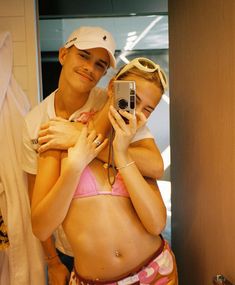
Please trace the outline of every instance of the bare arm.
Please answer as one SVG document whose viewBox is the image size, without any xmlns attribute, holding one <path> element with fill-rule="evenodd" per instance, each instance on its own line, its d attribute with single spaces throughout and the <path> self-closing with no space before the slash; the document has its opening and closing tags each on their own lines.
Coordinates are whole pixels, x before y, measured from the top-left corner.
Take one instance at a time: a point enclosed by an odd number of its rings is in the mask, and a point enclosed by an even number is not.
<svg viewBox="0 0 235 285">
<path fill-rule="evenodd" d="M 39 134 L 39 142 L 41 145 L 38 152 L 43 152 L 49 149 L 61 149 L 66 150 L 75 144 L 79 136 L 83 124 L 79 123 L 71 122 L 61 119 L 55 119 L 57 120 L 52 120 L 43 125 Z M 129 146 L 129 150 L 131 157 L 135 160 L 138 167 L 142 175 L 155 179 L 158 179 L 162 177 L 164 170 L 163 161 L 159 150 L 154 140 L 149 138 L 145 138 L 147 139 L 140 140 L 133 143 Z M 90 127 L 95 129 L 96 133 L 100 133 L 102 137 L 106 137 L 110 130 L 111 126 L 108 116 L 109 107 L 112 102 L 112 97 L 110 96 L 103 108 L 96 116 L 90 125 Z M 106 147 L 98 156 L 98 158 L 105 162 L 108 162 L 108 151 Z M 149 161 L 153 162 L 150 165 Z"/>
<path fill-rule="evenodd" d="M 68 270 L 65 265 L 61 262 L 57 254 L 57 253 L 54 242 L 54 239 L 51 235 L 46 241 L 42 242 L 41 243 L 47 264 L 48 268 L 48 276 L 50 283 L 51 284 L 55 284 L 62 285 L 67 284 L 69 277 L 70 274 Z M 36 177 L 36 175 L 29 174 L 27 175 L 28 181 L 28 187 L 30 202 L 32 201 L 33 191 L 34 186 Z"/>
<path fill-rule="evenodd" d="M 87 165 L 91 161 L 95 158 L 100 151 L 104 148 L 107 141 L 104 141 L 99 147 L 95 142 L 96 134 L 93 130 L 89 135 L 88 132 L 87 127 L 84 127 L 74 147 L 68 149 L 68 155 L 63 156 L 60 151 L 47 151 L 40 156 L 38 162 L 38 172 L 33 192 L 32 205 L 32 222 L 34 234 L 41 240 L 46 240 L 52 233 L 63 221 L 68 211 L 75 190 L 83 170 Z M 61 162 L 61 158 L 63 158 L 62 164 Z"/>
<path fill-rule="evenodd" d="M 33 192 L 32 205 L 32 220 L 33 232 L 40 240 L 45 241 L 62 222 L 69 208 L 73 193 L 79 178 L 80 174 L 79 172 L 75 173 L 70 173 L 69 168 L 64 168 L 64 172 L 60 175 L 61 159 L 61 151 L 47 151 L 40 156 L 38 160 L 38 172 Z"/>
<path fill-rule="evenodd" d="M 140 171 L 142 175 L 153 179 L 159 179 L 162 177 L 164 170 L 163 160 L 160 152 L 156 145 L 154 140 L 149 138 L 137 141 L 131 144 L 128 148 L 129 155 L 130 155 L 135 162 Z M 104 162 L 108 162 L 108 145 L 100 154 L 99 152 L 98 158 Z"/>
<path fill-rule="evenodd" d="M 155 139 L 144 139 L 133 143 L 129 146 L 128 151 L 133 160 L 134 160 L 142 175 L 148 177 L 155 179 L 158 179 L 162 177 L 164 170 L 164 166 L 162 157 L 160 152 L 154 140 Z"/>
<path fill-rule="evenodd" d="M 159 235 L 165 227 L 166 223 L 166 209 L 158 187 L 155 180 L 143 177 L 135 164 L 133 164 L 119 170 L 120 173 L 128 190 L 131 200 L 136 211 L 142 223 L 148 232 L 154 235 Z M 116 162 L 118 166 L 127 165 L 131 161 L 127 154 L 125 157 L 119 156 L 117 152 L 115 156 L 116 158 Z"/>
<path fill-rule="evenodd" d="M 70 147 L 73 147 L 76 143 L 79 137 L 82 128 L 83 128 L 84 124 L 80 122 L 71 122 L 67 120 L 60 118 L 55 118 L 42 125 L 39 132 L 39 136 L 38 141 L 40 145 L 38 151 L 41 153 L 46 151 L 50 149 L 66 150 Z M 101 134 L 102 138 L 105 138 L 110 131 L 111 125 L 108 119 L 108 112 L 112 99 L 110 96 L 101 111 L 96 114 L 93 119 L 89 121 L 89 131 L 95 130 L 97 134 Z"/>
<path fill-rule="evenodd" d="M 110 119 L 115 130 L 115 135 L 113 143 L 114 152 L 114 156 L 117 168 L 121 175 L 128 190 L 132 203 L 143 225 L 150 234 L 159 235 L 165 226 L 166 222 L 166 209 L 159 190 L 155 181 L 150 179 L 145 179 L 140 172 L 129 153 L 128 146 L 138 127 L 138 122 L 134 116 L 126 112 L 122 113 L 125 117 L 129 119 L 129 124 L 127 125 L 118 113 L 112 107 L 110 114 Z M 154 161 L 152 159 L 147 162 L 150 164 Z M 140 125 L 141 123 L 141 119 L 144 115 L 140 115 Z"/>
</svg>

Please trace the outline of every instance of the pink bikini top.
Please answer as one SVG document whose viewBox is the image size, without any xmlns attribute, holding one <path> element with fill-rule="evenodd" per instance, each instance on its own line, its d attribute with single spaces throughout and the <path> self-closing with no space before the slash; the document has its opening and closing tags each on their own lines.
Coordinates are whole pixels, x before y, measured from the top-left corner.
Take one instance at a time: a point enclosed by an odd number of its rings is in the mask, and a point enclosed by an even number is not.
<svg viewBox="0 0 235 285">
<path fill-rule="evenodd" d="M 116 176 L 115 182 L 112 187 L 111 191 L 98 191 L 100 188 L 92 172 L 89 167 L 86 167 L 83 172 L 81 176 L 73 197 L 74 199 L 78 198 L 94 196 L 99 195 L 109 195 L 118 196 L 129 197 L 129 193 L 127 191 L 121 176 L 119 173 Z"/>
</svg>

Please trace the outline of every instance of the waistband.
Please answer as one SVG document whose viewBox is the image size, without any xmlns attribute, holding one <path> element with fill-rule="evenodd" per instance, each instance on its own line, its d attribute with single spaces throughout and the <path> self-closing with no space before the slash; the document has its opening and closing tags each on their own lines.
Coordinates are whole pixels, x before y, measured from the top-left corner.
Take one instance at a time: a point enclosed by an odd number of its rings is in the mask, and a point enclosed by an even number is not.
<svg viewBox="0 0 235 285">
<path fill-rule="evenodd" d="M 86 279 L 80 276 L 77 272 L 75 266 L 73 269 L 74 274 L 81 284 L 82 285 L 94 285 L 99 284 L 97 285 L 108 284 L 113 284 L 111 285 L 118 284 L 118 282 L 119 282 L 123 284 L 140 284 L 135 279 L 135 275 L 140 272 L 140 271 L 146 267 L 162 253 L 165 247 L 166 243 L 162 236 L 160 235 L 162 241 L 160 246 L 156 252 L 147 259 L 141 267 L 136 268 L 131 271 L 132 272 L 128 274 L 123 276 L 123 277 L 113 280 L 103 281 L 96 279 L 98 280 L 94 280 Z M 133 279 L 133 282 L 130 282 L 131 279 Z M 124 282 L 128 280 L 128 283 Z"/>
</svg>

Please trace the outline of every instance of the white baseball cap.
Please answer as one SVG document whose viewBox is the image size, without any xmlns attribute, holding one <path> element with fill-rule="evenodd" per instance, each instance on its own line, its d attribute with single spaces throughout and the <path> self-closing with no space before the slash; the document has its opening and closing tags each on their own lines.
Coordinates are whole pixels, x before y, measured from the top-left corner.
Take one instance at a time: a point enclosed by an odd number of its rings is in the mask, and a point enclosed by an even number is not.
<svg viewBox="0 0 235 285">
<path fill-rule="evenodd" d="M 68 48 L 74 45 L 80 50 L 96 48 L 104 48 L 108 52 L 110 59 L 110 64 L 114 69 L 116 65 L 116 61 L 114 56 L 115 50 L 115 42 L 111 34 L 107 31 L 99 27 L 91 26 L 82 26 L 71 33 L 67 40 L 67 41 L 63 47 Z"/>
</svg>

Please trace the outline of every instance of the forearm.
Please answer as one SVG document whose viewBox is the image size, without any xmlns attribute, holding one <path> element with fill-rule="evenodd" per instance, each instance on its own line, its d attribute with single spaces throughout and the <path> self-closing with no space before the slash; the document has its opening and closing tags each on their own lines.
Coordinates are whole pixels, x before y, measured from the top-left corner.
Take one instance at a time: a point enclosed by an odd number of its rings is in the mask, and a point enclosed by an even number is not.
<svg viewBox="0 0 235 285">
<path fill-rule="evenodd" d="M 68 211 L 73 195 L 74 191 L 79 179 L 80 175 L 76 172 L 70 171 L 70 169 L 65 169 L 55 184 L 45 196 L 37 201 L 33 200 L 31 213 L 33 230 L 34 234 L 41 240 L 46 240 L 63 221 Z M 34 191 L 37 193 L 37 184 Z"/>
<path fill-rule="evenodd" d="M 57 252 L 55 247 L 54 240 L 53 236 L 51 236 L 46 240 L 41 242 L 45 258 L 46 262 L 50 262 L 52 260 L 59 259 L 58 256 Z"/>
<path fill-rule="evenodd" d="M 163 160 L 161 155 L 157 147 L 155 147 L 155 144 L 151 142 L 151 146 L 150 143 L 148 146 L 148 141 L 151 139 L 147 139 L 145 143 L 144 140 L 135 143 L 129 146 L 128 151 L 130 156 L 135 162 L 140 172 L 143 176 L 148 177 L 155 179 L 158 179 L 162 177 L 164 170 Z M 109 147 L 108 145 L 98 154 L 98 158 L 105 163 L 109 162 L 108 161 L 109 151 Z"/>
<path fill-rule="evenodd" d="M 50 284 L 67 284 L 70 274 L 68 270 L 64 264 L 63 264 L 58 255 L 55 246 L 53 237 L 50 237 L 49 239 L 44 242 L 41 242 L 45 257 L 45 260 L 47 264 L 48 282 Z"/>
<path fill-rule="evenodd" d="M 142 223 L 148 232 L 154 235 L 158 235 L 164 227 L 166 222 L 166 209 L 158 188 L 155 182 L 147 183 L 143 176 L 142 176 L 135 163 L 130 164 L 132 158 L 128 155 L 125 156 L 119 155 L 115 159 L 117 168 L 120 168 L 119 171 L 124 181 L 130 195 L 131 200 L 134 207 Z"/>
<path fill-rule="evenodd" d="M 153 139 L 146 139 L 134 143 L 130 145 L 128 149 L 129 153 L 129 154 L 135 162 L 140 172 L 143 176 L 149 177 L 154 179 L 158 179 L 161 178 L 164 172 L 164 166 L 162 156 Z"/>
</svg>

